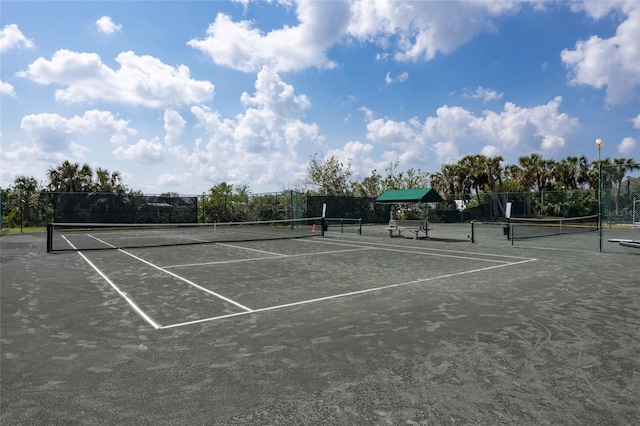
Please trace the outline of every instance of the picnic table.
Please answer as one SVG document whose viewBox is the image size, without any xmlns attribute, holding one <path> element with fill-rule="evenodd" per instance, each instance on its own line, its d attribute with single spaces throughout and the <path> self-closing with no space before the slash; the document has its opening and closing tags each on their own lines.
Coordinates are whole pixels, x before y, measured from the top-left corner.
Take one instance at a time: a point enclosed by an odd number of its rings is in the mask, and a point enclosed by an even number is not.
<svg viewBox="0 0 640 426">
<path fill-rule="evenodd" d="M 420 233 L 424 232 L 425 238 L 428 238 L 428 220 L 399 220 L 391 219 L 386 230 L 388 230 L 390 237 L 398 236 L 402 238 L 404 230 L 413 234 L 413 238 L 416 239 L 420 236 Z"/>
</svg>

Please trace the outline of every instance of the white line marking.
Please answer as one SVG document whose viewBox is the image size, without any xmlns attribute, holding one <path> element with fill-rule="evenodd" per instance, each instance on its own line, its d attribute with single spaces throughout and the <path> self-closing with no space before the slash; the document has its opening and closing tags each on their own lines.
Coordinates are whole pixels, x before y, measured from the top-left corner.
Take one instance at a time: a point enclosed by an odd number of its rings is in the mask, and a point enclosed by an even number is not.
<svg viewBox="0 0 640 426">
<path fill-rule="evenodd" d="M 120 249 L 106 242 L 101 240 L 93 235 L 87 234 L 90 237 L 104 244 L 116 249 L 120 252 L 125 254 L 133 258 L 180 280 L 196 288 L 212 295 L 218 298 L 236 306 L 248 312 L 252 312 L 253 310 L 243 305 L 217 293 L 210 290 L 174 273 L 152 263 L 146 260 L 134 255 L 122 249 Z"/>
<path fill-rule="evenodd" d="M 415 284 L 446 278 L 484 271 L 536 261 L 538 260 L 533 258 L 507 264 L 495 265 L 483 268 L 443 275 L 435 277 L 424 278 L 406 282 L 394 284 L 356 291 L 335 295 L 295 302 L 274 306 L 256 309 L 251 312 L 246 312 L 230 314 L 214 317 L 191 321 L 167 325 L 161 328 L 166 329 L 202 323 L 254 313 L 270 311 L 280 309 L 323 301 L 362 294 Z"/>
<path fill-rule="evenodd" d="M 276 256 L 285 256 L 285 255 L 278 253 L 272 252 L 256 249 L 246 247 L 238 246 L 232 244 L 222 243 L 217 243 L 217 245 L 229 247 L 234 248 L 262 253 L 271 255 Z"/>
<path fill-rule="evenodd" d="M 308 256 L 343 253 L 366 250 L 373 250 L 376 248 L 370 247 L 359 247 L 359 248 L 344 250 L 335 250 L 322 252 L 304 253 L 289 255 L 285 254 L 281 254 L 277 256 L 271 256 L 255 258 L 237 259 L 221 261 L 217 261 L 198 263 L 175 265 L 163 266 L 163 268 L 177 268 L 186 267 L 203 266 L 221 264 L 228 264 L 241 262 L 269 260 L 304 256 Z"/>
<path fill-rule="evenodd" d="M 380 246 L 393 247 L 397 248 L 400 246 L 386 243 L 377 243 L 366 241 L 344 239 L 340 241 L 346 241 L 352 243 L 356 243 L 360 245 L 355 245 L 361 247 L 362 244 L 372 246 Z M 441 249 L 429 247 L 411 247 L 411 249 L 428 251 L 429 252 L 434 251 L 452 253 L 467 254 L 471 253 L 467 251 Z M 529 258 L 525 258 L 527 257 L 508 255 L 496 254 L 487 253 L 489 254 L 478 253 L 474 254 L 491 257 L 497 257 L 515 259 L 524 260 Z M 314 243 L 327 244 L 340 244 L 340 243 L 324 240 L 313 239 L 306 242 Z M 332 237 L 326 237 L 330 239 Z"/>
<path fill-rule="evenodd" d="M 75 250 L 118 294 L 125 299 L 125 300 L 134 310 L 136 312 L 155 329 L 160 329 L 163 327 L 155 321 L 140 308 L 137 305 L 126 293 L 119 289 L 117 285 L 114 283 L 99 269 L 80 251 L 62 234 L 62 238 Z"/>
<path fill-rule="evenodd" d="M 463 256 L 448 254 L 433 253 L 426 251 L 415 251 L 423 248 L 411 248 L 410 250 L 399 248 L 396 246 L 384 244 L 376 244 L 386 246 L 384 247 L 366 246 L 376 250 L 389 251 L 410 254 L 418 254 L 427 256 L 442 257 L 453 258 L 486 262 L 501 263 L 511 263 L 508 261 L 477 257 Z M 332 242 L 318 241 L 318 243 L 354 247 L 366 247 L 345 243 L 336 243 Z M 467 252 L 449 251 L 453 253 L 464 253 L 468 254 Z M 517 257 L 519 259 L 525 259 L 527 258 Z M 494 255 L 485 255 L 489 257 Z M 397 247 L 395 248 L 387 248 L 389 247 Z M 424 249 L 428 251 L 428 248 Z"/>
</svg>

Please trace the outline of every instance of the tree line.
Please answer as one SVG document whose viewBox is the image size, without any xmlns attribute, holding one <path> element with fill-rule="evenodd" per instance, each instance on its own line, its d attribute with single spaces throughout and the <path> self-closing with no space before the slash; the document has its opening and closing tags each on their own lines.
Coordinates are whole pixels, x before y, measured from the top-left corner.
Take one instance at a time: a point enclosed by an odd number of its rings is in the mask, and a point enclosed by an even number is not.
<svg viewBox="0 0 640 426">
<path fill-rule="evenodd" d="M 397 170 L 399 163 L 391 164 L 381 175 L 375 168 L 370 175 L 360 180 L 351 179 L 353 175 L 350 161 L 346 165 L 334 156 L 319 160 L 316 155 L 311 157 L 306 182 L 314 193 L 330 195 L 348 195 L 376 197 L 388 189 L 403 189 L 428 186 L 433 188 L 442 194 L 459 195 L 479 194 L 483 192 L 516 192 L 539 191 L 558 189 L 598 189 L 598 169 L 602 166 L 602 186 L 620 188 L 626 174 L 640 170 L 640 165 L 632 158 L 606 158 L 599 160 L 590 161 L 584 156 L 570 156 L 562 160 L 544 159 L 540 154 L 534 153 L 527 156 L 520 156 L 517 164 L 506 164 L 502 156 L 489 157 L 481 154 L 466 155 L 455 163 L 443 164 L 438 172 L 428 173 L 421 170 L 410 169 L 404 172 Z"/>
<path fill-rule="evenodd" d="M 570 156 L 561 160 L 545 159 L 539 154 L 533 153 L 519 158 L 517 164 L 507 164 L 501 156 L 490 157 L 480 154 L 462 156 L 456 163 L 443 164 L 438 172 L 430 173 L 418 169 L 398 170 L 399 163 L 390 164 L 381 174 L 375 169 L 363 178 L 354 178 L 351 162 L 344 163 L 335 156 L 320 158 L 315 154 L 310 157 L 306 177 L 298 191 L 313 195 L 351 196 L 376 198 L 388 189 L 404 189 L 424 187 L 432 187 L 451 203 L 455 200 L 464 200 L 466 208 L 482 204 L 482 194 L 524 193 L 527 198 L 526 214 L 552 215 L 555 207 L 546 205 L 546 194 L 555 190 L 597 190 L 600 183 L 604 189 L 614 192 L 615 208 L 618 212 L 623 185 L 630 193 L 632 185 L 635 192 L 640 191 L 640 178 L 624 178 L 630 173 L 640 170 L 640 165 L 632 158 L 607 158 L 590 161 L 584 156 Z M 123 182 L 121 173 L 98 167 L 94 170 L 87 164 L 72 163 L 68 160 L 47 170 L 47 182 L 43 186 L 33 177 L 23 175 L 17 176 L 10 187 L 2 190 L 3 216 L 28 222 L 36 218 L 28 218 L 34 204 L 38 204 L 38 192 L 45 190 L 51 192 L 70 192 L 124 195 L 142 195 L 142 191 L 129 189 Z M 250 192 L 249 184 L 235 185 L 222 182 L 211 187 L 203 196 L 203 202 L 209 206 L 220 205 L 220 200 L 232 198 L 245 199 Z M 493 198 L 497 212 L 504 214 L 508 197 L 499 195 Z M 537 212 L 533 212 L 531 197 L 532 192 L 539 193 Z M 176 193 L 166 192 L 160 196 L 179 197 Z M 220 219 L 217 213 L 212 215 L 212 219 Z M 10 192 L 19 196 L 9 197 Z M 229 211 L 225 203 L 224 212 Z"/>
</svg>

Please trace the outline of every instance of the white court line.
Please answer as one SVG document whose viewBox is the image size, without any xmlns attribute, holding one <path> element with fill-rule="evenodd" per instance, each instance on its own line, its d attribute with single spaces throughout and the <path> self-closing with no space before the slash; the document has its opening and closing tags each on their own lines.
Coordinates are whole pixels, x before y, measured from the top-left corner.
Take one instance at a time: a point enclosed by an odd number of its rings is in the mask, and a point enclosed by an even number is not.
<svg viewBox="0 0 640 426">
<path fill-rule="evenodd" d="M 313 303 L 334 299 L 346 297 L 399 287 L 422 283 L 439 279 L 448 278 L 473 273 L 479 272 L 536 261 L 538 260 L 533 258 L 507 264 L 495 265 L 483 268 L 443 275 L 435 277 L 424 278 L 411 281 L 351 292 L 335 295 L 295 302 L 274 306 L 256 309 L 251 312 L 245 312 L 230 314 L 214 317 L 167 325 L 162 327 L 162 329 L 167 329 L 213 321 L 228 318 L 255 313 L 264 312 Z"/>
<path fill-rule="evenodd" d="M 92 235 L 86 234 L 90 237 L 106 245 L 116 249 L 120 252 L 125 254 L 148 265 L 184 282 L 207 293 L 236 306 L 248 312 L 253 312 L 253 310 L 243 305 L 217 293 L 210 290 L 174 273 L 152 263 L 146 260 L 134 255 L 122 249 L 120 249 Z"/>
<path fill-rule="evenodd" d="M 478 257 L 462 256 L 450 254 L 446 254 L 434 253 L 430 251 L 424 251 L 431 249 L 427 248 L 411 248 L 411 250 L 403 249 L 393 245 L 370 243 L 373 245 L 366 246 L 378 250 L 396 252 L 408 254 L 421 254 L 419 255 L 462 259 L 496 263 L 509 264 L 510 262 L 506 260 L 500 260 Z M 361 245 L 357 245 L 346 243 L 342 243 L 326 241 L 314 241 L 314 243 L 323 244 L 328 244 L 353 247 L 366 247 Z M 468 254 L 468 252 L 456 251 L 451 251 L 439 249 L 434 249 L 438 251 L 445 251 L 453 253 L 463 253 Z M 509 257 L 519 259 L 526 259 L 528 258 L 509 256 L 499 256 L 500 257 Z M 484 256 L 492 256 L 499 257 L 497 255 L 488 254 Z M 385 246 L 387 247 L 376 247 L 376 245 Z M 386 248 L 388 247 L 396 247 L 394 248 Z M 421 251 L 415 251 L 417 250 L 423 250 Z"/>
<path fill-rule="evenodd" d="M 136 312 L 155 329 L 159 329 L 163 327 L 156 322 L 140 308 L 131 300 L 126 293 L 119 289 L 117 285 L 114 283 L 99 269 L 80 251 L 62 234 L 62 238 L 75 250 L 118 294 L 125 299 L 125 300 L 134 310 Z"/>
<path fill-rule="evenodd" d="M 238 249 L 258 252 L 275 256 L 284 256 L 283 254 L 262 250 L 239 246 L 231 244 L 223 243 L 217 243 L 217 245 L 219 245 Z"/>
<path fill-rule="evenodd" d="M 358 248 L 342 250 L 335 250 L 322 252 L 302 253 L 289 255 L 285 254 L 280 254 L 277 256 L 273 256 L 254 258 L 238 259 L 221 261 L 217 261 L 198 263 L 186 264 L 163 266 L 163 268 L 176 268 L 187 267 L 202 266 L 222 264 L 227 264 L 250 261 L 252 262 L 266 260 L 278 259 L 296 257 L 329 254 L 333 254 L 376 249 L 373 247 L 358 247 Z"/>
<path fill-rule="evenodd" d="M 356 243 L 356 245 L 349 245 L 354 246 L 362 247 L 362 243 L 369 246 L 381 246 L 398 248 L 400 246 L 396 245 L 387 243 L 377 243 L 368 241 L 352 240 L 346 239 L 342 240 L 339 241 L 344 241 L 352 243 Z M 471 253 L 467 251 L 443 249 L 428 247 L 411 247 L 412 249 L 428 251 L 429 252 L 433 251 L 450 253 L 469 254 Z M 525 260 L 530 258 L 519 256 L 508 255 L 498 254 L 490 254 L 476 253 L 477 255 L 481 255 L 491 257 L 498 257 L 503 258 Z M 306 242 L 325 244 L 340 244 L 329 241 L 314 239 Z"/>
</svg>

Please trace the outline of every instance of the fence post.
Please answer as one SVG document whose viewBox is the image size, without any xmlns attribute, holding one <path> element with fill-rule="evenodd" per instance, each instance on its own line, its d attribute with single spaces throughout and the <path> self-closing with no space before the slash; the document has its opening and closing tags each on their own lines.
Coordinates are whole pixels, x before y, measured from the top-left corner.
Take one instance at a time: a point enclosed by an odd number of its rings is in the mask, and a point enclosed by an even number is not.
<svg viewBox="0 0 640 426">
<path fill-rule="evenodd" d="M 23 201 L 24 201 L 23 197 L 24 191 L 22 190 L 20 190 L 19 200 L 19 204 L 20 208 L 19 207 L 20 215 L 20 231 L 22 234 L 23 230 Z"/>
</svg>

